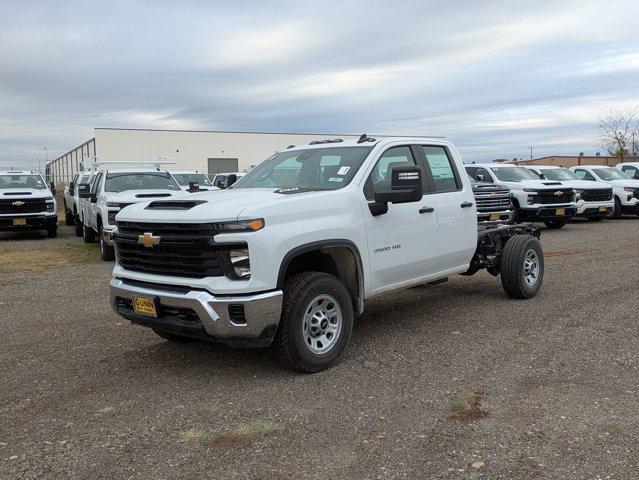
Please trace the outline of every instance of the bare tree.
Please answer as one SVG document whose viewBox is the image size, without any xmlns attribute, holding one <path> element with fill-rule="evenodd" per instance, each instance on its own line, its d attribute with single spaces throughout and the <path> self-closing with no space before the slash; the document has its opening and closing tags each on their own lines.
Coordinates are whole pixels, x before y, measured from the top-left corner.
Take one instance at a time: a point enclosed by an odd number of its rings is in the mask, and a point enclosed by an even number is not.
<svg viewBox="0 0 639 480">
<path fill-rule="evenodd" d="M 625 157 L 636 154 L 635 142 L 639 142 L 639 122 L 637 109 L 630 109 L 628 110 L 611 112 L 608 116 L 599 119 L 598 137 L 601 146 L 610 156 Z"/>
</svg>

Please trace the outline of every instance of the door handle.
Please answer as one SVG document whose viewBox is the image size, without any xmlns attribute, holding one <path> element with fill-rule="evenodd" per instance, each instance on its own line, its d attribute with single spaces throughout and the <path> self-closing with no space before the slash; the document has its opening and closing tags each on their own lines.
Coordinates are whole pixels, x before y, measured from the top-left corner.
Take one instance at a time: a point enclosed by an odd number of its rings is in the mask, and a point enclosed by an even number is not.
<svg viewBox="0 0 639 480">
<path fill-rule="evenodd" d="M 431 213 L 435 211 L 434 207 L 421 207 L 423 208 L 419 209 L 419 213 L 422 214 L 427 213 Z"/>
<path fill-rule="evenodd" d="M 463 208 L 469 208 L 473 206 L 473 203 L 471 202 L 464 202 L 460 205 L 462 209 Z"/>
</svg>

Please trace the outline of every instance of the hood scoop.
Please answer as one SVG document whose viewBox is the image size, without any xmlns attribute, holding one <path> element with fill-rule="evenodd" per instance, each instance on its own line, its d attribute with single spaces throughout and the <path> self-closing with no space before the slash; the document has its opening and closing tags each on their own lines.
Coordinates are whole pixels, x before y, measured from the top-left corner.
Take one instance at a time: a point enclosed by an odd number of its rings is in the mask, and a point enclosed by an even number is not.
<svg viewBox="0 0 639 480">
<path fill-rule="evenodd" d="M 168 197 L 173 196 L 169 193 L 151 193 L 147 194 L 136 194 L 135 197 L 138 198 L 153 198 Z"/>
<path fill-rule="evenodd" d="M 561 182 L 553 181 L 555 182 L 542 182 L 544 185 L 549 186 L 560 186 L 562 185 Z"/>
<path fill-rule="evenodd" d="M 7 196 L 19 196 L 28 195 L 32 195 L 32 192 L 5 192 L 4 195 Z"/>
<path fill-rule="evenodd" d="M 174 201 L 155 201 L 150 203 L 145 209 L 150 210 L 188 210 L 196 206 L 207 202 L 203 200 L 196 200 L 182 201 L 176 200 Z"/>
</svg>

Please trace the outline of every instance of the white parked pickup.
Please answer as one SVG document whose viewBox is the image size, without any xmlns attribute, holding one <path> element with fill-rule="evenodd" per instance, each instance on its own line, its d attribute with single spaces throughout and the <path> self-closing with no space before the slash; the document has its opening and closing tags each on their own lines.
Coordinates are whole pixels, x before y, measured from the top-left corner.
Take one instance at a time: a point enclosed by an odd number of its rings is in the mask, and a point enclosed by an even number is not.
<svg viewBox="0 0 639 480">
<path fill-rule="evenodd" d="M 605 182 L 613 188 L 614 198 L 614 210 L 609 217 L 617 219 L 623 214 L 639 214 L 639 180 L 634 179 L 622 171 L 609 166 L 586 165 L 588 166 L 575 166 L 570 168 L 579 179 L 594 182 Z"/>
</svg>

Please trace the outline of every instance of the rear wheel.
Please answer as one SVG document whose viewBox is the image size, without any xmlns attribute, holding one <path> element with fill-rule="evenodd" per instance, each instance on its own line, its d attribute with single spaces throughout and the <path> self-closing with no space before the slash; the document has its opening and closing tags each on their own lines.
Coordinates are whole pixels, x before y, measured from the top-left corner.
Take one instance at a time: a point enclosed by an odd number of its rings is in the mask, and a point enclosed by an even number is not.
<svg viewBox="0 0 639 480">
<path fill-rule="evenodd" d="M 351 336 L 353 321 L 353 309 L 350 295 L 339 279 L 329 274 L 317 272 L 305 272 L 294 276 L 286 282 L 280 322 L 274 345 L 278 358 L 284 366 L 301 372 L 312 373 L 321 371 L 330 367 L 338 362 Z"/>
<path fill-rule="evenodd" d="M 83 236 L 83 225 L 78 215 L 76 213 L 75 218 L 75 234 L 78 238 Z"/>
<path fill-rule="evenodd" d="M 543 222 L 545 224 L 547 228 L 552 229 L 559 229 L 563 228 L 566 224 L 566 220 L 548 220 Z"/>
<path fill-rule="evenodd" d="M 96 239 L 95 236 L 95 232 L 92 228 L 85 225 L 82 226 L 83 234 L 83 242 L 86 243 L 95 243 Z"/>
<path fill-rule="evenodd" d="M 502 286 L 509 297 L 519 299 L 527 299 L 535 296 L 542 284 L 544 272 L 544 258 L 541 244 L 537 238 L 527 235 L 515 235 L 508 240 L 503 250 L 500 265 Z"/>
<path fill-rule="evenodd" d="M 65 207 L 65 224 L 68 226 L 74 225 L 74 216 L 72 211 L 66 209 L 66 205 Z"/>
<path fill-rule="evenodd" d="M 100 225 L 98 235 L 98 240 L 100 248 L 101 258 L 104 261 L 113 261 L 115 257 L 114 247 L 108 244 L 104 239 L 103 234 L 102 227 Z"/>
</svg>

